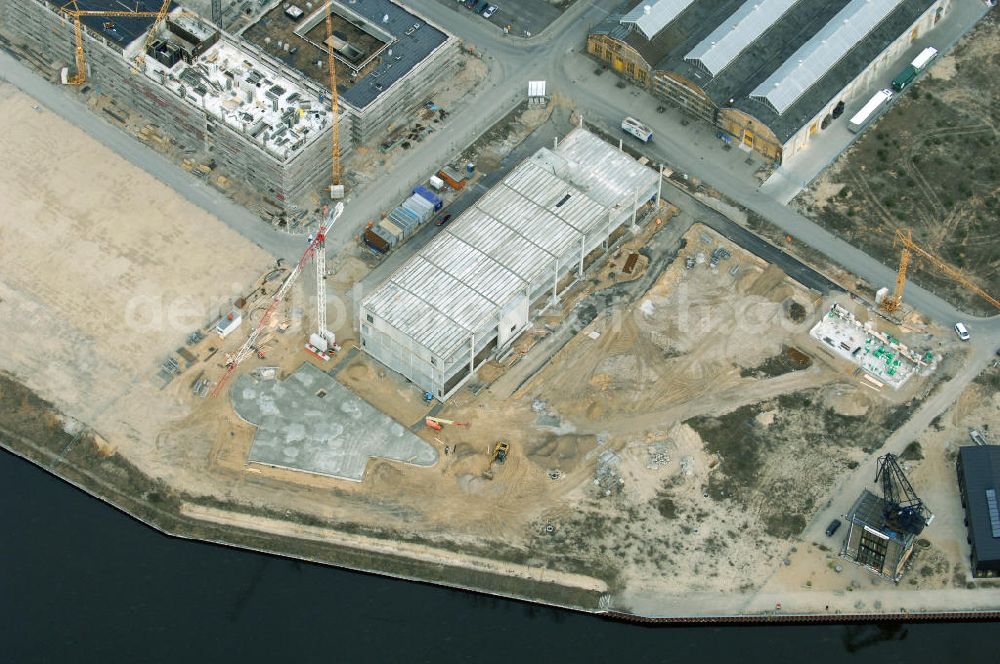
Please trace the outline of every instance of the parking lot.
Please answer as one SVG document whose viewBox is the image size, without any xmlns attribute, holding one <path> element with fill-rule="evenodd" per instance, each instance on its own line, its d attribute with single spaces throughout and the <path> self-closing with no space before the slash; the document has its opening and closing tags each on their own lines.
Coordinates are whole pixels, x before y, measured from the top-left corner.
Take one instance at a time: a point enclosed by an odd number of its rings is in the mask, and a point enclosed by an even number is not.
<svg viewBox="0 0 1000 664">
<path fill-rule="evenodd" d="M 572 4 L 573 0 L 560 0 L 554 3 L 547 0 L 438 0 L 441 4 L 445 4 L 455 10 L 479 15 L 479 19 L 493 23 L 499 29 L 513 36 L 526 37 L 537 35 L 562 14 L 562 12 Z M 489 7 L 497 7 L 489 17 L 483 15 Z"/>
</svg>

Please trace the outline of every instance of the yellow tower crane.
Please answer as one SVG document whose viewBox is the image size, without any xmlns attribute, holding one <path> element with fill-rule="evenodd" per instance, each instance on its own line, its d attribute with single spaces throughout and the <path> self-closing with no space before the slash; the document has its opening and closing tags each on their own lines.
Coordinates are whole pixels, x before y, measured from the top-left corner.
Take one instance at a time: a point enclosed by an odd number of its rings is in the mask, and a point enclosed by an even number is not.
<svg viewBox="0 0 1000 664">
<path fill-rule="evenodd" d="M 884 299 L 881 304 L 882 308 L 889 313 L 897 310 L 901 304 L 907 277 L 907 272 L 914 254 L 921 256 L 932 264 L 937 270 L 985 300 L 1000 310 L 1000 301 L 995 298 L 974 283 L 959 271 L 913 242 L 911 230 L 896 229 L 894 246 L 902 246 L 895 288 L 892 296 Z"/>
<path fill-rule="evenodd" d="M 144 11 L 120 11 L 80 10 L 76 0 L 72 0 L 60 8 L 61 12 L 73 20 L 75 43 L 75 58 L 76 72 L 71 76 L 66 76 L 63 82 L 69 85 L 80 86 L 86 82 L 86 64 L 82 28 L 82 18 L 90 16 L 109 17 L 151 17 L 155 19 L 148 33 L 143 47 L 135 58 L 135 68 L 141 71 L 145 63 L 145 54 L 155 37 L 156 31 L 169 9 L 170 0 L 165 0 L 160 10 L 156 12 Z M 188 12 L 184 12 L 178 15 L 195 15 Z"/>
<path fill-rule="evenodd" d="M 339 99 L 337 85 L 334 50 L 334 38 L 332 24 L 332 2 L 327 2 L 325 21 L 326 21 L 326 43 L 328 58 L 328 70 L 331 100 L 332 125 L 331 138 L 332 157 L 330 193 L 331 199 L 336 200 L 344 198 L 344 186 L 342 182 L 342 174 L 340 160 L 339 131 Z"/>
</svg>

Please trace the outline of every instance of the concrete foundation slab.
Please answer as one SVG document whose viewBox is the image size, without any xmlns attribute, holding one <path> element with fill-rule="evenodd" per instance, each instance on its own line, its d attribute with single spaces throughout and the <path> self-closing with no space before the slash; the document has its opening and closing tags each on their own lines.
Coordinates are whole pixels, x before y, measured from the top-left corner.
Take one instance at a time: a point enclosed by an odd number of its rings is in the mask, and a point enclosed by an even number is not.
<svg viewBox="0 0 1000 664">
<path fill-rule="evenodd" d="M 306 363 L 283 381 L 260 381 L 248 375 L 241 376 L 234 384 L 231 395 L 235 410 L 241 418 L 258 427 L 249 456 L 249 462 L 358 481 L 362 480 L 369 457 L 381 457 L 421 466 L 432 466 L 438 459 L 438 451 L 317 368 Z"/>
</svg>

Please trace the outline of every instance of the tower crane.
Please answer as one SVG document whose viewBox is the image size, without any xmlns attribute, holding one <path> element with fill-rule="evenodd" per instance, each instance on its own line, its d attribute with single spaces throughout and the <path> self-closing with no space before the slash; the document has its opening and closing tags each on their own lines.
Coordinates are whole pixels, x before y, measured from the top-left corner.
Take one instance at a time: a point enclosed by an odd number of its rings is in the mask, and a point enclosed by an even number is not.
<svg viewBox="0 0 1000 664">
<path fill-rule="evenodd" d="M 76 0 L 72 0 L 60 8 L 61 12 L 73 20 L 75 44 L 75 59 L 76 73 L 71 76 L 65 76 L 63 82 L 68 85 L 79 86 L 86 82 L 86 60 L 84 48 L 81 18 L 90 16 L 99 17 L 151 17 L 155 19 L 147 34 L 146 40 L 142 48 L 135 58 L 135 68 L 141 71 L 145 63 L 145 54 L 155 37 L 156 31 L 168 11 L 171 0 L 165 0 L 159 11 L 155 12 L 150 11 L 94 10 L 80 10 Z M 177 15 L 193 16 L 192 12 L 183 12 Z"/>
<path fill-rule="evenodd" d="M 342 176 L 340 160 L 339 131 L 339 98 L 338 93 L 333 42 L 332 13 L 332 0 L 327 2 L 325 21 L 326 25 L 329 83 L 330 87 L 332 123 L 331 134 L 331 143 L 332 155 L 330 195 L 332 200 L 338 200 L 344 197 L 344 186 L 342 182 Z"/>
<path fill-rule="evenodd" d="M 212 391 L 212 397 L 220 394 L 225 384 L 241 362 L 254 352 L 258 339 L 269 322 L 277 306 L 285 297 L 309 260 L 314 260 L 316 270 L 317 312 L 317 331 L 311 334 L 305 348 L 319 357 L 327 358 L 326 351 L 331 348 L 336 349 L 335 336 L 327 327 L 326 294 L 326 235 L 344 211 L 344 203 L 339 201 L 344 195 L 340 158 L 339 137 L 339 101 L 333 48 L 332 3 L 328 1 L 325 18 L 326 26 L 332 121 L 331 134 L 331 175 L 330 198 L 338 201 L 332 210 L 325 207 L 323 219 L 315 236 L 311 237 L 307 248 L 297 264 L 272 299 L 261 320 L 237 353 L 227 357 L 227 369 Z"/>
<path fill-rule="evenodd" d="M 256 350 L 258 340 L 269 324 L 274 312 L 287 295 L 305 267 L 311 259 L 315 262 L 317 278 L 317 321 L 318 331 L 310 336 L 310 344 L 322 352 L 333 342 L 333 335 L 326 328 L 325 249 L 326 234 L 343 212 L 343 203 L 338 203 L 326 217 L 315 236 L 311 238 L 305 251 L 294 268 L 273 296 L 260 321 L 250 334 L 241 348 L 234 354 L 227 356 L 226 364 L 227 368 L 211 392 L 212 397 L 219 395 L 228 380 L 240 364 Z M 317 337 L 323 340 L 322 346 L 316 345 Z"/>
<path fill-rule="evenodd" d="M 881 306 L 886 312 L 895 312 L 901 304 L 909 267 L 915 254 L 926 259 L 942 273 L 948 277 L 985 300 L 1000 310 L 1000 301 L 995 298 L 967 278 L 959 271 L 913 242 L 911 230 L 896 229 L 894 244 L 902 246 L 894 293 L 882 301 Z"/>
</svg>

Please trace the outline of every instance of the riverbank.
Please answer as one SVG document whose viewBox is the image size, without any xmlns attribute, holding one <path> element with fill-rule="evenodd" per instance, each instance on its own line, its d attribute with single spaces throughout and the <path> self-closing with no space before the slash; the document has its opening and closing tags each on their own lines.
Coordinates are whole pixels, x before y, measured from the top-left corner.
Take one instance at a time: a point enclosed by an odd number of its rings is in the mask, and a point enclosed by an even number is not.
<svg viewBox="0 0 1000 664">
<path fill-rule="evenodd" d="M 679 613 L 667 616 L 643 613 L 642 605 L 632 611 L 610 610 L 602 602 L 609 588 L 605 580 L 581 574 L 568 574 L 434 547 L 422 542 L 403 542 L 324 527 L 295 522 L 293 514 L 281 519 L 247 512 L 247 507 L 215 500 L 211 506 L 198 497 L 178 495 L 167 486 L 143 474 L 118 454 L 108 452 L 97 437 L 57 414 L 49 404 L 6 376 L 0 376 L 0 446 L 163 534 L 391 577 L 429 583 L 567 609 L 603 614 L 617 619 L 642 622 L 685 623 L 833 622 L 998 619 L 995 593 L 985 589 L 945 589 L 935 592 L 876 589 L 857 592 L 854 597 L 871 594 L 884 598 L 904 593 L 908 604 L 918 607 L 917 594 L 925 601 L 921 609 L 896 613 L 840 610 L 807 614 L 781 611 L 781 598 L 794 607 L 794 600 L 787 594 L 781 597 L 736 594 L 676 598 Z M 944 600 L 953 607 L 933 605 L 933 599 Z M 650 598 L 651 604 L 663 606 L 662 598 Z"/>
<path fill-rule="evenodd" d="M 0 374 L 0 446 L 165 535 L 203 541 L 391 577 L 438 584 L 450 587 L 584 611 L 599 610 L 599 598 L 607 589 L 607 583 L 599 579 L 530 568 L 412 542 L 399 542 L 295 522 L 295 515 L 286 514 L 284 520 L 245 514 L 248 506 L 176 493 L 162 482 L 149 478 L 118 454 L 107 452 L 99 438 L 74 423 L 69 425 L 49 404 L 9 377 Z M 279 534 L 283 526 L 298 531 L 298 537 Z"/>
</svg>

